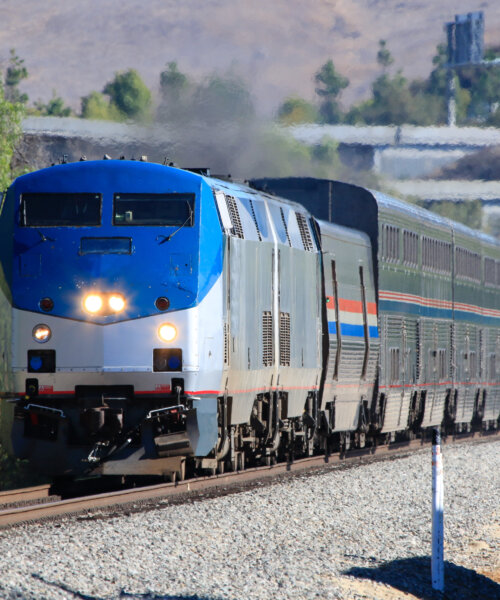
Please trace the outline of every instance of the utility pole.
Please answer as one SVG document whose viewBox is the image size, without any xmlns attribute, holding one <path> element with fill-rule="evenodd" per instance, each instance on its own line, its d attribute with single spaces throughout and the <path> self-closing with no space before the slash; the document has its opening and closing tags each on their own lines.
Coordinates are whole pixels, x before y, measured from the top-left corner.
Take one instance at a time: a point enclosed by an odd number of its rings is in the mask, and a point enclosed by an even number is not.
<svg viewBox="0 0 500 600">
<path fill-rule="evenodd" d="M 447 71 L 447 123 L 450 128 L 456 126 L 456 91 L 455 74 L 452 67 L 448 66 Z"/>
</svg>

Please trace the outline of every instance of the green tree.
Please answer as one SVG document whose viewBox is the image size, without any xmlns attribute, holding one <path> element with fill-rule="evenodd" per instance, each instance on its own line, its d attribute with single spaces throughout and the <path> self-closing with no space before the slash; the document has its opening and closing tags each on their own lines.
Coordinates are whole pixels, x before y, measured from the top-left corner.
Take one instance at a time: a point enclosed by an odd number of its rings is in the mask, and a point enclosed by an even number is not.
<svg viewBox="0 0 500 600">
<path fill-rule="evenodd" d="M 470 102 L 467 108 L 467 117 L 471 120 L 481 124 L 489 121 L 491 117 L 497 110 L 500 96 L 500 66 L 476 66 L 468 66 L 458 69 L 458 76 L 461 88 L 467 90 L 470 96 Z M 488 49 L 485 55 L 490 60 L 497 58 L 497 54 L 498 50 L 492 49 Z"/>
<path fill-rule="evenodd" d="M 386 44 L 386 40 L 379 40 L 379 49 L 377 53 L 377 63 L 384 68 L 384 72 L 390 66 L 394 63 L 394 59 L 392 55 L 388 49 Z"/>
<path fill-rule="evenodd" d="M 318 121 L 318 111 L 314 105 L 299 97 L 294 96 L 286 99 L 279 108 L 277 114 L 279 122 L 285 125 L 292 125 L 302 123 L 312 123 Z"/>
<path fill-rule="evenodd" d="M 178 120 L 184 117 L 191 101 L 190 94 L 192 87 L 187 76 L 178 69 L 177 63 L 175 61 L 167 63 L 167 69 L 160 73 L 160 105 L 157 114 L 159 119 L 167 121 L 174 120 Z"/>
<path fill-rule="evenodd" d="M 49 116 L 66 117 L 70 116 L 72 112 L 70 107 L 64 106 L 64 102 L 62 98 L 57 95 L 55 90 L 53 90 L 52 98 L 45 104 L 40 101 L 35 102 L 35 108 L 38 113 L 42 116 Z"/>
<path fill-rule="evenodd" d="M 189 86 L 189 82 L 187 76 L 178 70 L 177 62 L 173 61 L 167 64 L 167 70 L 160 72 L 160 91 L 163 97 L 167 100 L 179 101 L 182 95 L 187 89 Z"/>
<path fill-rule="evenodd" d="M 323 100 L 320 106 L 320 113 L 322 118 L 325 123 L 337 123 L 342 120 L 343 114 L 340 106 L 338 100 L 342 92 L 349 84 L 349 79 L 339 74 L 336 70 L 332 60 L 330 59 L 319 68 L 314 77 L 315 82 L 317 87 L 315 89 L 316 93 Z"/>
<path fill-rule="evenodd" d="M 124 120 L 124 116 L 114 107 L 110 105 L 109 98 L 98 92 L 93 91 L 88 95 L 81 98 L 81 117 L 87 119 L 101 120 L 120 121 Z"/>
<path fill-rule="evenodd" d="M 25 104 L 28 100 L 27 94 L 19 92 L 18 86 L 22 81 L 28 77 L 28 71 L 24 64 L 24 59 L 21 59 L 16 53 L 14 47 L 10 51 L 10 57 L 5 76 L 5 99 L 12 103 L 21 103 Z"/>
<path fill-rule="evenodd" d="M 209 125 L 220 121 L 231 122 L 242 122 L 247 121 L 253 117 L 255 112 L 251 95 L 244 81 L 236 75 L 230 74 L 224 76 L 214 75 L 196 88 L 193 99 L 193 110 L 196 115 Z"/>
<path fill-rule="evenodd" d="M 151 104 L 151 92 L 144 83 L 137 71 L 132 68 L 124 72 L 116 73 L 114 79 L 106 84 L 102 92 L 110 97 L 110 104 L 115 106 L 126 118 L 138 120 L 143 120 L 149 116 Z"/>
<path fill-rule="evenodd" d="M 361 103 L 350 110 L 346 117 L 346 121 L 354 124 L 359 123 L 383 125 L 398 125 L 411 122 L 411 105 L 413 101 L 406 78 L 405 78 L 399 70 L 393 78 L 384 73 L 375 80 L 372 86 L 372 99 Z"/>
<path fill-rule="evenodd" d="M 17 142 L 21 139 L 22 133 L 21 122 L 25 112 L 24 105 L 20 102 L 11 102 L 6 99 L 4 93 L 4 89 L 0 77 L 0 192 L 6 189 L 10 184 L 12 180 L 11 162 Z"/>
<path fill-rule="evenodd" d="M 447 122 L 447 97 L 448 75 L 447 62 L 448 64 L 448 54 L 447 45 L 442 43 L 437 46 L 435 55 L 432 60 L 434 67 L 429 76 L 426 82 L 424 92 L 434 98 L 435 105 L 439 105 L 438 116 L 435 122 L 439 124 L 443 124 Z M 459 76 L 455 73 L 454 77 L 457 123 L 462 124 L 466 121 L 469 104 L 471 99 L 469 91 L 464 89 Z"/>
</svg>

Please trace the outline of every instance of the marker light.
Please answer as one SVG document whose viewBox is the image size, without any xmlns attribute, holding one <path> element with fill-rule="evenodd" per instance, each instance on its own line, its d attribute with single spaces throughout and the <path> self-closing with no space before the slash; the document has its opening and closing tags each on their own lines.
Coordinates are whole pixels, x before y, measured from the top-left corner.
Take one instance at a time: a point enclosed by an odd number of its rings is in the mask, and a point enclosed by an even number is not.
<svg viewBox="0 0 500 600">
<path fill-rule="evenodd" d="M 158 330 L 158 335 L 161 340 L 166 342 L 170 342 L 174 340 L 177 336 L 177 332 L 176 328 L 173 324 L 167 323 L 160 326 Z"/>
<path fill-rule="evenodd" d="M 122 311 L 125 307 L 125 300 L 122 295 L 116 294 L 111 294 L 113 295 L 109 296 L 108 302 L 109 306 L 114 312 L 118 312 Z"/>
<path fill-rule="evenodd" d="M 51 329 L 47 325 L 43 324 L 38 324 L 40 325 L 35 326 L 32 332 L 32 336 L 34 340 L 40 343 L 44 343 L 48 341 L 51 337 Z"/>
<path fill-rule="evenodd" d="M 90 294 L 84 298 L 84 307 L 89 313 L 94 314 L 100 311 L 102 307 L 103 303 L 101 296 L 94 294 Z"/>
<path fill-rule="evenodd" d="M 170 302 L 168 298 L 166 297 L 158 297 L 155 302 L 155 305 L 158 310 L 163 311 L 167 310 L 170 306 Z"/>
<path fill-rule="evenodd" d="M 52 310 L 54 306 L 54 302 L 51 298 L 47 297 L 45 297 L 40 300 L 39 305 L 42 310 L 46 312 L 48 312 Z"/>
</svg>

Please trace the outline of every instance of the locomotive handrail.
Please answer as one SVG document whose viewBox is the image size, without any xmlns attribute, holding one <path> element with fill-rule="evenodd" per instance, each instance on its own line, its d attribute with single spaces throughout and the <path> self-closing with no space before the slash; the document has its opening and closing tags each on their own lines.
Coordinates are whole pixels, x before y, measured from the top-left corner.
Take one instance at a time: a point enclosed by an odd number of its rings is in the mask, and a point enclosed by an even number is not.
<svg viewBox="0 0 500 600">
<path fill-rule="evenodd" d="M 26 412 L 34 408 L 39 409 L 43 411 L 49 412 L 56 413 L 62 418 L 67 418 L 64 412 L 60 409 L 54 408 L 36 404 L 28 404 L 25 408 Z"/>
<path fill-rule="evenodd" d="M 184 404 L 177 404 L 179 405 L 170 406 L 152 410 L 146 415 L 145 420 L 147 420 L 166 414 L 173 412 L 178 411 L 184 412 L 186 410 Z"/>
</svg>

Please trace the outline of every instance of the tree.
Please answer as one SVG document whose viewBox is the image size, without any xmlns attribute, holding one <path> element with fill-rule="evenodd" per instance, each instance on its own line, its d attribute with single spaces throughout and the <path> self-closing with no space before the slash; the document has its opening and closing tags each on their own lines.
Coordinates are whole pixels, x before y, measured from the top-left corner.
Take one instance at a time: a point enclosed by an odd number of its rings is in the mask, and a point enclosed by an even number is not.
<svg viewBox="0 0 500 600">
<path fill-rule="evenodd" d="M 81 98 L 81 117 L 87 119 L 101 120 L 120 121 L 124 120 L 124 116 L 113 106 L 111 106 L 108 98 L 101 93 L 93 91 L 88 95 Z"/>
<path fill-rule="evenodd" d="M 284 125 L 292 125 L 302 123 L 312 123 L 318 121 L 318 111 L 314 105 L 299 97 L 294 96 L 286 99 L 278 109 L 278 120 Z"/>
<path fill-rule="evenodd" d="M 405 123 L 411 122 L 411 109 L 412 97 L 406 79 L 399 70 L 393 78 L 384 73 L 375 80 L 372 86 L 372 99 L 364 102 L 350 110 L 345 119 L 350 123 L 361 123 L 383 125 L 399 125 Z"/>
<path fill-rule="evenodd" d="M 24 65 L 24 59 L 21 59 L 16 53 L 14 48 L 11 47 L 9 63 L 6 70 L 5 81 L 5 99 L 12 103 L 21 103 L 25 104 L 28 100 L 27 94 L 21 94 L 18 89 L 18 86 L 20 82 L 28 77 L 28 73 L 27 69 Z"/>
<path fill-rule="evenodd" d="M 10 185 L 12 178 L 11 163 L 15 147 L 22 135 L 21 121 L 25 113 L 24 105 L 20 102 L 10 102 L 5 97 L 1 77 L 0 78 L 0 192 L 4 190 Z"/>
<path fill-rule="evenodd" d="M 177 63 L 174 61 L 167 64 L 167 69 L 160 74 L 160 89 L 162 96 L 169 100 L 179 101 L 183 92 L 189 87 L 189 84 L 187 76 L 178 70 Z"/>
<path fill-rule="evenodd" d="M 394 64 L 394 59 L 392 55 L 388 49 L 386 45 L 386 40 L 379 40 L 379 49 L 377 55 L 377 63 L 383 67 L 384 71 L 386 71 L 390 65 Z"/>
<path fill-rule="evenodd" d="M 448 70 L 447 66 L 448 60 L 448 52 L 446 44 L 438 44 L 435 55 L 432 60 L 434 67 L 426 81 L 424 92 L 433 98 L 436 105 L 438 105 L 438 115 L 435 121 L 436 124 L 443 124 L 447 122 L 447 100 Z M 467 113 L 471 98 L 469 92 L 463 88 L 459 77 L 456 73 L 454 76 L 457 122 L 460 124 L 464 123 L 467 117 Z"/>
<path fill-rule="evenodd" d="M 64 102 L 62 98 L 56 95 L 56 91 L 53 89 L 53 94 L 51 99 L 46 105 L 40 101 L 35 102 L 35 108 L 41 116 L 49 116 L 66 117 L 70 116 L 72 111 L 70 107 L 65 107 Z"/>
<path fill-rule="evenodd" d="M 132 68 L 124 72 L 116 73 L 114 79 L 106 84 L 102 92 L 110 97 L 110 104 L 115 106 L 126 118 L 140 120 L 148 118 L 151 104 L 151 92 L 144 83 L 137 71 Z"/>
<path fill-rule="evenodd" d="M 342 119 L 342 112 L 338 100 L 342 92 L 349 84 L 349 79 L 343 76 L 337 72 L 331 59 L 330 59 L 319 68 L 314 77 L 316 85 L 315 92 L 324 100 L 320 106 L 320 113 L 325 123 L 339 123 Z"/>
<path fill-rule="evenodd" d="M 187 76 L 178 70 L 177 62 L 169 62 L 166 69 L 160 73 L 160 94 L 161 100 L 158 112 L 158 118 L 165 121 L 178 120 L 184 117 L 190 102 L 189 93 L 191 90 L 191 86 Z"/>
<path fill-rule="evenodd" d="M 194 116 L 200 117 L 208 124 L 220 122 L 242 122 L 247 121 L 254 116 L 255 112 L 251 95 L 244 81 L 236 75 L 230 74 L 224 76 L 214 75 L 197 87 L 194 93 L 193 102 Z"/>
<path fill-rule="evenodd" d="M 476 65 L 459 68 L 457 73 L 460 83 L 461 88 L 469 92 L 470 102 L 467 108 L 467 117 L 471 120 L 481 123 L 488 122 L 497 109 L 500 96 L 500 68 L 497 66 L 481 66 Z M 494 49 L 490 48 L 485 52 L 485 56 L 489 61 L 498 57 L 499 49 Z"/>
</svg>

